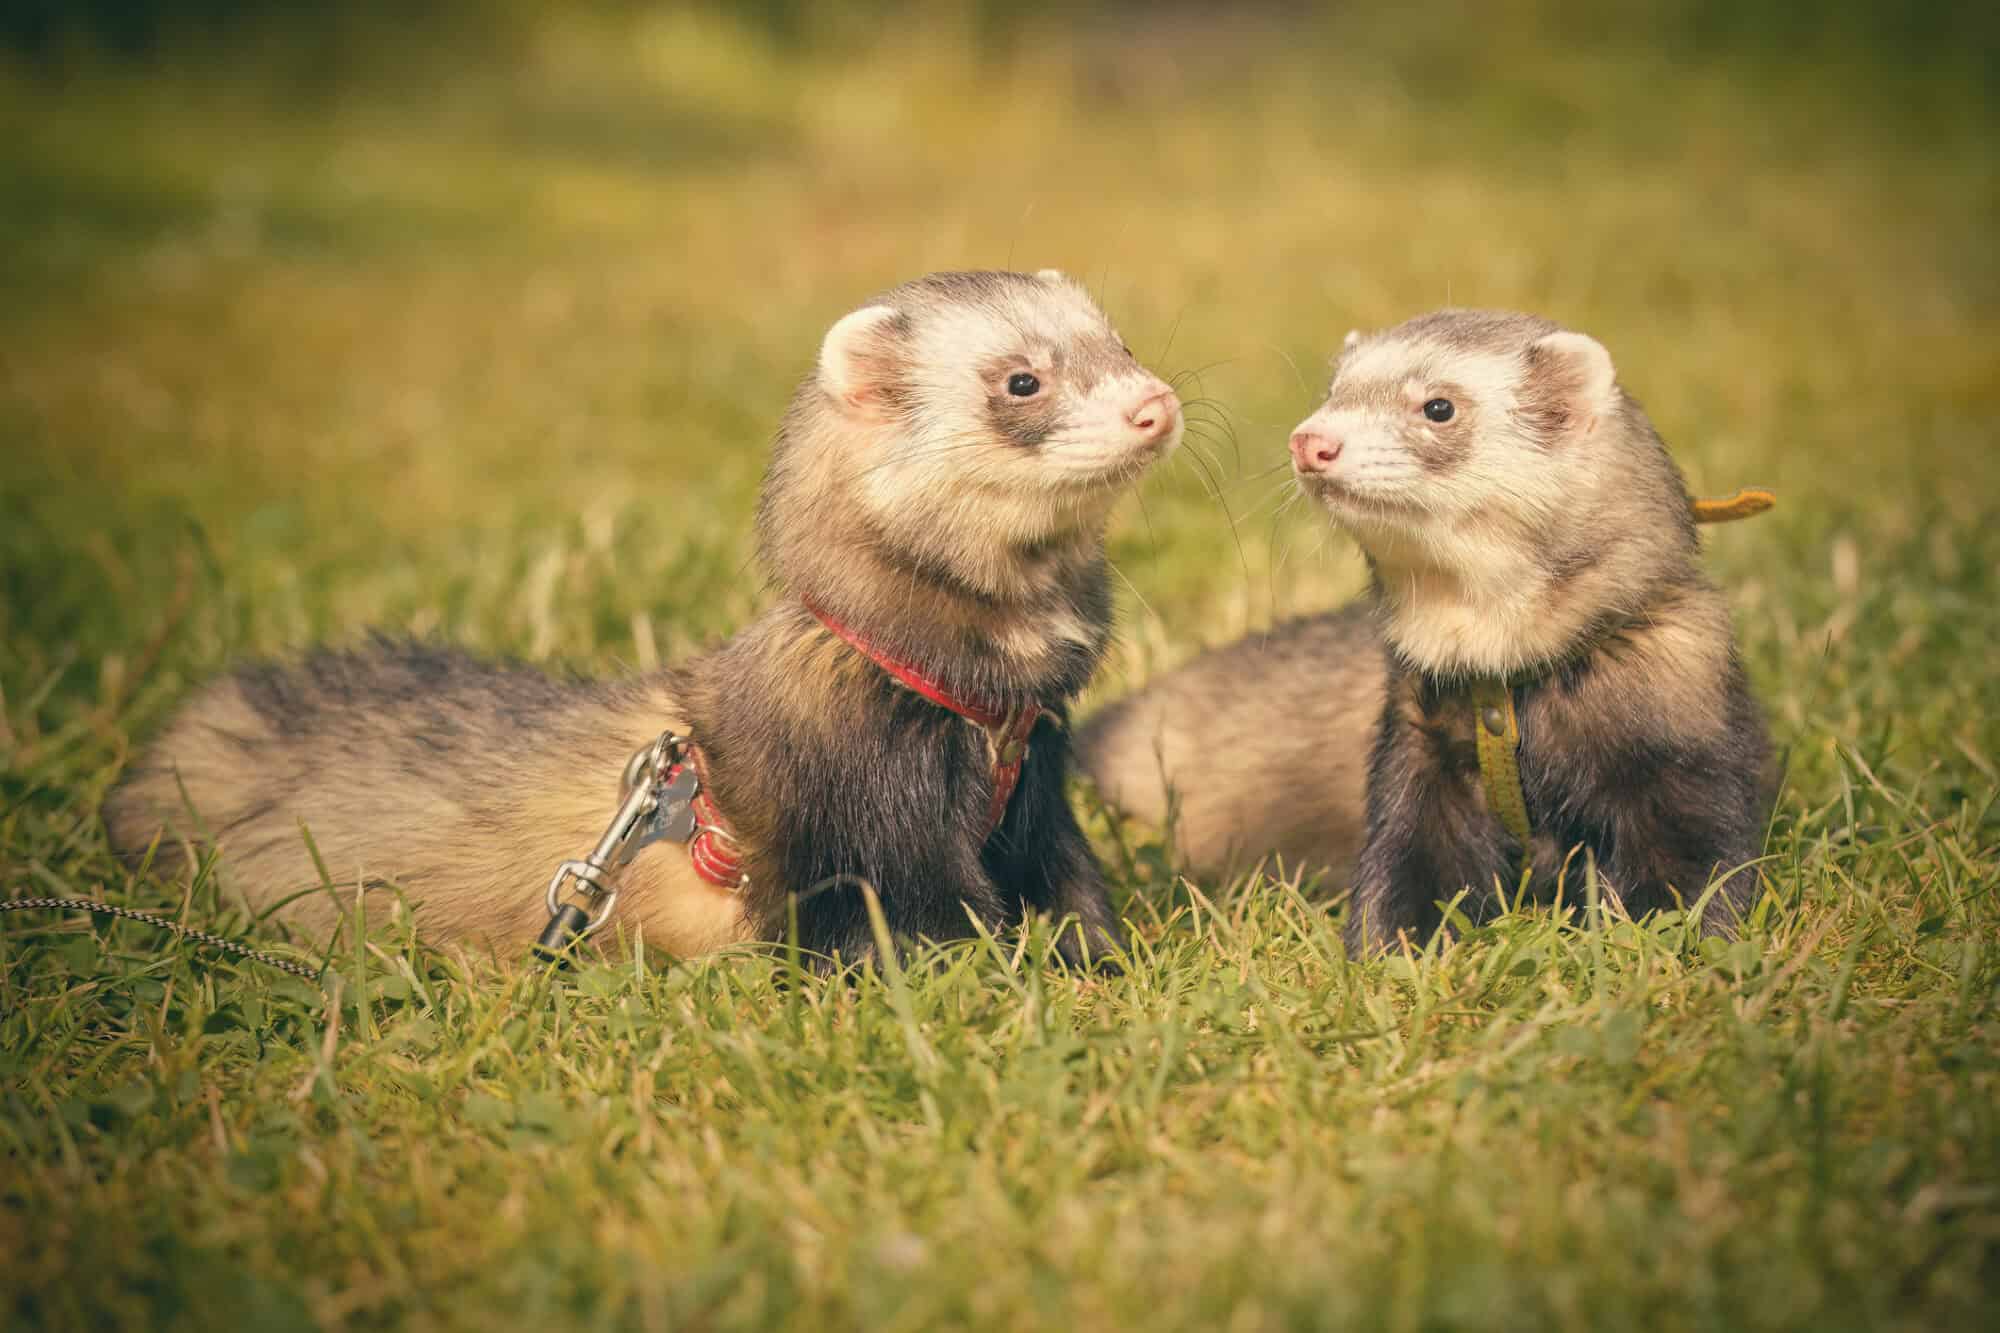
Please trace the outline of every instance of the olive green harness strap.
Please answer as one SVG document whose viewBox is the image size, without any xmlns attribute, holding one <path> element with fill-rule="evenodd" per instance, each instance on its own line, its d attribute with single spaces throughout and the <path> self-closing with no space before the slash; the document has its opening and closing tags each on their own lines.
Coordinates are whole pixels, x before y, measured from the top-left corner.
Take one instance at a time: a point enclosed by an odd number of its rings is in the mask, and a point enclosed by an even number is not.
<svg viewBox="0 0 2000 1333">
<path fill-rule="evenodd" d="M 1524 849 L 1529 842 L 1531 832 L 1517 759 L 1520 736 L 1511 686 L 1503 680 L 1491 678 L 1475 682 L 1471 687 L 1478 761 L 1489 807 Z"/>
<path fill-rule="evenodd" d="M 1489 809 L 1525 849 L 1532 832 L 1518 766 L 1520 736 L 1511 683 L 1498 677 L 1475 681 L 1470 688 L 1478 762 Z M 1748 487 L 1725 499 L 1691 499 L 1694 521 L 1704 524 L 1733 521 L 1766 512 L 1775 505 L 1775 497 L 1767 490 Z"/>
</svg>

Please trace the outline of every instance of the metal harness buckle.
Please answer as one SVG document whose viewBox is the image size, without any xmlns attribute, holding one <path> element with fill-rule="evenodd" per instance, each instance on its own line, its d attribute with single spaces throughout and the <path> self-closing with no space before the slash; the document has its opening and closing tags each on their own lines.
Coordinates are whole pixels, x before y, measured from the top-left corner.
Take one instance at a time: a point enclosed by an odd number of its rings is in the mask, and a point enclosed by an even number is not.
<svg viewBox="0 0 2000 1333">
<path fill-rule="evenodd" d="M 620 807 L 593 850 L 584 858 L 561 861 L 548 886 L 545 900 L 551 918 L 533 948 L 534 956 L 545 962 L 563 962 L 568 949 L 606 924 L 618 899 L 618 887 L 611 875 L 628 863 L 642 846 L 661 837 L 673 837 L 673 829 L 661 828 L 653 818 L 660 810 L 663 797 L 679 797 L 678 806 L 684 810 L 693 788 L 691 766 L 682 770 L 690 779 L 687 793 L 672 792 L 666 773 L 682 760 L 687 741 L 669 730 L 634 753 L 624 766 Z M 579 893 L 591 900 L 591 911 L 561 899 L 565 884 L 573 881 Z"/>
</svg>

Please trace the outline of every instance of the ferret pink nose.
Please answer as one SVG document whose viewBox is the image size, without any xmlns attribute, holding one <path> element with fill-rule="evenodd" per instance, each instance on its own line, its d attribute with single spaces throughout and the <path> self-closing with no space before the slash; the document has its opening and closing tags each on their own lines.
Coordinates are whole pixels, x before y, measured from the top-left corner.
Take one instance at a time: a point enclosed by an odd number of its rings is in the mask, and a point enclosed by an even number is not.
<svg viewBox="0 0 2000 1333">
<path fill-rule="evenodd" d="M 1149 439 L 1159 439 L 1171 432 L 1178 420 L 1181 410 L 1177 395 L 1170 389 L 1162 386 L 1160 390 L 1147 398 L 1127 413 L 1127 422 Z"/>
<path fill-rule="evenodd" d="M 1301 428 L 1290 437 L 1290 449 L 1296 470 L 1300 472 L 1318 472 L 1330 466 L 1339 458 L 1344 442 Z"/>
</svg>

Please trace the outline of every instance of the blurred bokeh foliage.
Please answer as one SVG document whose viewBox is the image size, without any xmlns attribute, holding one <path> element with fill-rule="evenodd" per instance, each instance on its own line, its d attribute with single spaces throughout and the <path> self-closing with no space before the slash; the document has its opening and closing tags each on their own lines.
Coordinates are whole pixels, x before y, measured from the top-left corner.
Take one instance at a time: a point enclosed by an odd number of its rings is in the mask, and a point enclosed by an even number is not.
<svg viewBox="0 0 2000 1333">
<path fill-rule="evenodd" d="M 1195 15 L 1229 13 L 1297 27 L 1337 27 L 1403 8 L 1392 4 L 1256 0 L 1209 4 L 1127 0 L 1082 4 L 1053 0 L 634 0 L 570 0 L 565 4 L 538 4 L 531 0 L 7 0 L 0 4 L 0 47 L 48 64 L 92 52 L 138 61 L 246 39 L 281 40 L 302 49 L 363 54 L 383 41 L 417 34 L 479 41 L 524 32 L 566 14 L 613 18 L 677 8 L 709 10 L 792 46 L 848 46 L 912 24 L 944 19 L 1011 52 L 1041 36 L 1085 25 L 1138 32 L 1150 24 L 1184 22 Z M 1974 0 L 1829 0 L 1809 5 L 1780 0 L 1642 0 L 1614 5 L 1581 0 L 1461 0 L 1454 6 L 1425 5 L 1410 24 L 1438 67 L 1448 70 L 1464 61 L 1463 28 L 1449 19 L 1518 19 L 1522 10 L 1538 13 L 1548 28 L 1593 41 L 1638 36 L 1695 58 L 1733 51 L 1770 62 L 1774 72 L 1841 52 L 1866 52 L 1880 61 L 1931 71 L 1957 66 L 1992 87 L 2000 76 L 1992 57 L 2000 25 L 1995 6 Z M 1872 89 L 1862 84 L 1851 91 L 1866 98 Z"/>
</svg>

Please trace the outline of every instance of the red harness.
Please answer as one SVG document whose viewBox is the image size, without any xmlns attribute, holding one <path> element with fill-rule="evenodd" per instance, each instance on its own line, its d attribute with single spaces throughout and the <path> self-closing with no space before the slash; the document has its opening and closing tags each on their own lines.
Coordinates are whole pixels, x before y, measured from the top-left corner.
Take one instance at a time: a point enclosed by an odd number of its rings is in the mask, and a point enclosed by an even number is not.
<svg viewBox="0 0 2000 1333">
<path fill-rule="evenodd" d="M 975 724 L 987 739 L 991 764 L 992 792 L 988 808 L 986 836 L 990 838 L 1003 819 L 1028 751 L 1028 739 L 1045 710 L 1036 700 L 1012 707 L 1000 702 L 957 695 L 916 667 L 894 658 L 808 600 L 804 604 L 826 628 L 915 693 Z"/>
<path fill-rule="evenodd" d="M 698 786 L 690 802 L 698 827 L 688 843 L 688 852 L 693 869 L 704 881 L 719 887 L 733 889 L 743 886 L 743 875 L 737 841 L 712 798 L 705 759 L 699 746 L 690 742 L 684 750 L 697 775 Z M 670 782 L 683 766 L 675 763 L 665 774 L 665 780 Z"/>
<path fill-rule="evenodd" d="M 1010 707 L 994 701 L 959 696 L 916 667 L 891 656 L 811 602 L 804 603 L 827 629 L 905 686 L 926 699 L 972 722 L 985 736 L 990 754 L 992 790 L 987 813 L 986 836 L 990 838 L 1004 817 L 1028 753 L 1028 738 L 1046 710 L 1036 701 Z M 691 803 L 699 827 L 687 844 L 691 865 L 704 882 L 732 890 L 742 885 L 741 859 L 736 839 L 710 794 L 711 786 L 701 748 L 692 742 L 685 747 L 686 763 L 693 765 L 699 784 Z M 660 777 L 669 783 L 684 767 L 677 762 Z"/>
</svg>

